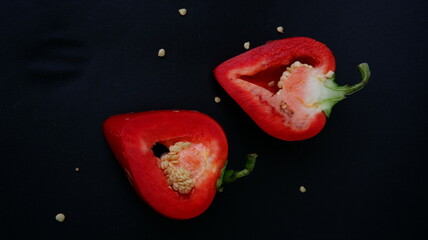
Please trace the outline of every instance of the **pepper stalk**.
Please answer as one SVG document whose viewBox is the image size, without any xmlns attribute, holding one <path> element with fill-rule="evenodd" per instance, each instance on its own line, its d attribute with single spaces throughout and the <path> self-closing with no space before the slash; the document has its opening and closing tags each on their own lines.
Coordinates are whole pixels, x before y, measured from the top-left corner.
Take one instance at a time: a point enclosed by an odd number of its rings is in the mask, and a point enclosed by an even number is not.
<svg viewBox="0 0 428 240">
<path fill-rule="evenodd" d="M 367 63 L 362 63 L 357 66 L 360 72 L 361 76 L 361 81 L 358 83 L 351 86 L 345 85 L 340 87 L 335 81 L 335 76 L 326 80 L 324 83 L 324 87 L 325 87 L 323 95 L 327 97 L 317 103 L 328 118 L 331 114 L 331 111 L 333 106 L 340 101 L 346 98 L 346 96 L 354 93 L 360 90 L 367 84 L 371 74 L 369 67 Z"/>
<path fill-rule="evenodd" d="M 253 154 L 248 154 L 246 157 L 246 161 L 244 169 L 243 169 L 239 171 L 234 170 L 230 170 L 230 169 L 226 170 L 227 162 L 226 163 L 224 167 L 222 169 L 221 174 L 216 184 L 218 193 L 223 191 L 223 185 L 231 183 L 235 181 L 239 178 L 241 178 L 250 174 L 253 170 L 255 166 L 256 160 L 256 158 L 259 156 L 255 153 L 251 153 Z"/>
</svg>

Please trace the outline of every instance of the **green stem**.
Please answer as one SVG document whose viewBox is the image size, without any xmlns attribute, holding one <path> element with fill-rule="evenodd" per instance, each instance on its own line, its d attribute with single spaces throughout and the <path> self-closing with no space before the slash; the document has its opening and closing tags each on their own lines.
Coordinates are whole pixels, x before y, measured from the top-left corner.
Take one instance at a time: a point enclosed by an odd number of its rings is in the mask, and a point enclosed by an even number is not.
<svg viewBox="0 0 428 240">
<path fill-rule="evenodd" d="M 324 84 L 325 88 L 324 94 L 325 98 L 324 98 L 318 103 L 322 108 L 323 111 L 328 118 L 330 116 L 332 107 L 338 102 L 344 99 L 348 95 L 352 94 L 362 89 L 368 82 L 371 74 L 369 67 L 367 63 L 362 63 L 357 66 L 359 71 L 361 75 L 361 81 L 358 83 L 351 86 L 346 85 L 342 86 L 339 86 L 334 82 L 335 78 L 328 79 Z"/>
<path fill-rule="evenodd" d="M 346 85 L 342 86 L 332 85 L 326 85 L 326 87 L 332 90 L 336 91 L 340 91 L 344 92 L 344 95 L 349 95 L 356 92 L 360 90 L 367 84 L 370 77 L 370 71 L 369 67 L 367 63 L 362 63 L 357 66 L 359 71 L 361 75 L 361 81 L 358 83 L 354 85 L 350 86 Z"/>
<path fill-rule="evenodd" d="M 223 189 L 223 185 L 226 184 L 231 183 L 235 181 L 239 178 L 241 178 L 250 174 L 254 168 L 255 167 L 256 159 L 258 155 L 254 153 L 250 154 L 248 154 L 247 157 L 244 169 L 240 170 L 241 171 L 230 170 L 226 170 L 227 163 L 226 163 L 221 172 L 221 174 L 217 182 L 217 191 L 222 193 Z"/>
<path fill-rule="evenodd" d="M 369 67 L 367 63 L 362 63 L 357 66 L 359 71 L 360 71 L 361 77 L 361 81 L 358 83 L 350 87 L 349 88 L 347 93 L 345 94 L 348 95 L 349 95 L 358 91 L 361 89 L 367 84 L 371 74 Z"/>
</svg>

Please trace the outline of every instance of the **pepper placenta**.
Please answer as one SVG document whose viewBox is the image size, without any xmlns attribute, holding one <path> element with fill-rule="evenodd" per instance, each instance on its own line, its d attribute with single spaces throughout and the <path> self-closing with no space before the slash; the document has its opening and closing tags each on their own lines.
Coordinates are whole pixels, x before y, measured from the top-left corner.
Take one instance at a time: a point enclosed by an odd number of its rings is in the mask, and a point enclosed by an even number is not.
<svg viewBox="0 0 428 240">
<path fill-rule="evenodd" d="M 291 141 L 303 140 L 314 136 L 322 130 L 326 122 L 326 117 L 330 116 L 332 107 L 348 95 L 360 90 L 368 81 L 370 73 L 367 63 L 363 63 L 358 66 L 362 78 L 361 82 L 351 86 L 338 86 L 335 82 L 335 60 L 331 51 L 323 44 L 315 40 L 304 37 L 296 37 L 272 41 L 237 56 L 226 61 L 215 68 L 214 73 L 216 78 L 220 84 L 228 93 L 256 123 L 265 132 L 279 139 Z"/>
<path fill-rule="evenodd" d="M 110 147 L 124 170 L 130 182 L 140 197 L 158 212 L 167 217 L 177 219 L 187 219 L 195 217 L 204 212 L 212 202 L 217 190 L 221 191 L 224 183 L 233 182 L 235 179 L 249 174 L 254 166 L 257 155 L 253 154 L 248 155 L 247 162 L 244 170 L 239 171 L 225 170 L 228 148 L 226 136 L 220 125 L 210 117 L 199 112 L 184 110 L 162 110 L 137 113 L 121 114 L 110 117 L 103 123 L 104 134 Z M 164 154 L 156 154 L 153 148 L 159 145 L 164 146 Z"/>
</svg>

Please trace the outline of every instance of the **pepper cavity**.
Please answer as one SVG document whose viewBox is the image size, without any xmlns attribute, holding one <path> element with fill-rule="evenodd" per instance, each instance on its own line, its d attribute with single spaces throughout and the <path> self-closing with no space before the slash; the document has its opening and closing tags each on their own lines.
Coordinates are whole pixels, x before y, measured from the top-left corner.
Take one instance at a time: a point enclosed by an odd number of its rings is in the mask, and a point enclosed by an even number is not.
<svg viewBox="0 0 428 240">
<path fill-rule="evenodd" d="M 195 177 L 192 173 L 191 169 L 186 168 L 185 163 L 185 158 L 192 154 L 193 150 L 191 149 L 192 143 L 188 142 L 181 142 L 177 142 L 169 147 L 169 152 L 164 154 L 160 158 L 160 167 L 163 171 L 167 180 L 167 184 L 175 191 L 181 194 L 187 194 L 191 192 L 195 185 Z"/>
</svg>

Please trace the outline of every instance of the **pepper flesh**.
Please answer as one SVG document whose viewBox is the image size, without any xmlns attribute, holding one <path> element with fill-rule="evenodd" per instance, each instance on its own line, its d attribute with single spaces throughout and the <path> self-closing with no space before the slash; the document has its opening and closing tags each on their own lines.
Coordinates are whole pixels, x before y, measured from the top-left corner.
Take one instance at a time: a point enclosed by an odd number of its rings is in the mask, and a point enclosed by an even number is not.
<svg viewBox="0 0 428 240">
<path fill-rule="evenodd" d="M 220 84 L 228 93 L 256 123 L 262 129 L 269 134 L 277 138 L 290 141 L 303 140 L 314 136 L 322 130 L 334 104 L 343 99 L 347 95 L 352 93 L 351 89 L 357 89 L 356 85 L 339 87 L 334 82 L 335 60 L 333 54 L 324 44 L 306 37 L 291 38 L 273 41 L 244 53 L 226 61 L 215 68 L 214 73 L 216 78 Z M 367 75 L 359 85 L 358 90 L 368 82 L 369 70 Z M 367 68 L 360 67 L 360 71 Z"/>
<path fill-rule="evenodd" d="M 140 197 L 158 212 L 167 217 L 177 219 L 188 219 L 198 216 L 208 208 L 216 194 L 217 183 L 227 159 L 228 146 L 226 136 L 218 123 L 207 115 L 195 111 L 177 110 L 164 110 L 162 111 L 154 111 L 116 115 L 107 119 L 104 124 L 104 133 L 108 143 L 125 172 L 130 182 Z M 156 144 L 161 144 L 169 147 L 174 156 L 179 152 L 183 154 L 179 157 L 156 157 L 151 148 Z M 165 174 L 166 165 L 164 159 L 169 164 L 178 164 L 176 168 Z M 175 179 L 179 182 L 190 181 L 188 187 L 179 184 L 174 188 Z M 181 168 L 188 179 L 177 179 L 181 173 L 177 173 Z"/>
</svg>

